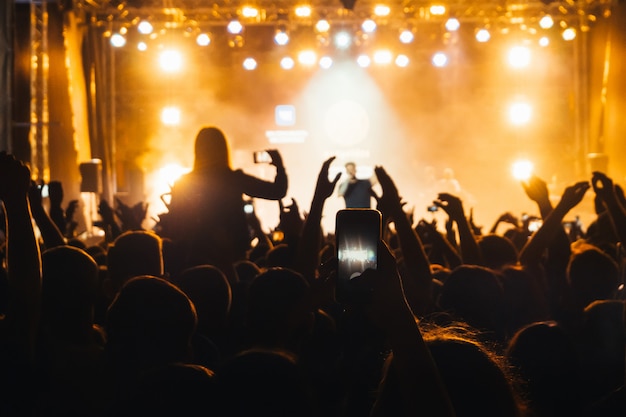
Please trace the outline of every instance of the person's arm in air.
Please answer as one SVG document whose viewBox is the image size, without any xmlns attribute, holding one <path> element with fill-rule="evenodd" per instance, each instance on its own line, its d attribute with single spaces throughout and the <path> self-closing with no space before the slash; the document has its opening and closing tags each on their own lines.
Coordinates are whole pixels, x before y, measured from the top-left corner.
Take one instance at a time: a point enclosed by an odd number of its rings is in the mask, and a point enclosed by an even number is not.
<svg viewBox="0 0 626 417">
<path fill-rule="evenodd" d="M 283 164 L 282 158 L 278 150 L 267 150 L 272 159 L 271 164 L 276 167 L 276 175 L 273 182 L 263 180 L 253 176 L 240 172 L 243 190 L 243 193 L 251 197 L 260 198 L 270 200 L 278 200 L 282 198 L 286 195 L 288 186 L 288 179 L 285 168 Z"/>
<path fill-rule="evenodd" d="M 63 235 L 44 208 L 42 200 L 41 188 L 33 182 L 29 188 L 29 193 L 28 193 L 32 215 L 42 236 L 45 247 L 48 249 L 58 246 L 62 246 L 66 244 Z"/>
<path fill-rule="evenodd" d="M 30 170 L 24 164 L 5 152 L 0 152 L 0 199 L 4 205 L 6 220 L 7 241 L 6 250 L 6 262 L 9 287 L 9 307 L 2 322 L 3 326 L 2 331 L 6 341 L 18 347 L 27 360 L 33 360 L 35 340 L 39 323 L 41 298 L 41 263 L 39 247 L 35 238 L 28 195 L 30 183 Z"/>
<path fill-rule="evenodd" d="M 443 209 L 448 215 L 457 225 L 459 236 L 461 256 L 464 264 L 482 265 L 482 257 L 479 246 L 473 233 L 467 218 L 465 217 L 463 205 L 461 199 L 448 193 L 440 193 L 437 198 L 433 203 Z"/>
<path fill-rule="evenodd" d="M 622 244 L 626 244 L 626 210 L 620 202 L 612 179 L 600 172 L 594 172 L 592 178 L 592 184 L 595 192 L 600 198 L 603 204 L 606 208 L 614 230 L 622 243 Z"/>
</svg>

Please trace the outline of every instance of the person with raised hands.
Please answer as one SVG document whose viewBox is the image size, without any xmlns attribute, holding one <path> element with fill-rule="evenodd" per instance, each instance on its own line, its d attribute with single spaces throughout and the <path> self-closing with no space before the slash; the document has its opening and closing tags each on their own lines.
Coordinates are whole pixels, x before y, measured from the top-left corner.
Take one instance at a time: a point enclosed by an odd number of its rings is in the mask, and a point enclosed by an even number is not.
<svg viewBox="0 0 626 417">
<path fill-rule="evenodd" d="M 594 191 L 601 201 L 603 205 L 607 210 L 611 223 L 618 237 L 623 245 L 626 241 L 626 208 L 620 202 L 617 191 L 612 179 L 605 174 L 597 171 L 592 174 L 592 186 Z"/>
</svg>

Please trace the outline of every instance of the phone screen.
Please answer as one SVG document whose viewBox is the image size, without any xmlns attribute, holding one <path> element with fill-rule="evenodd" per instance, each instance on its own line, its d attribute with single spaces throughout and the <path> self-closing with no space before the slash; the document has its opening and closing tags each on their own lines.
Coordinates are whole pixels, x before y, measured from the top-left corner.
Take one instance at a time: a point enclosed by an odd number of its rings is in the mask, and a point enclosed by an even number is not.
<svg viewBox="0 0 626 417">
<path fill-rule="evenodd" d="M 376 269 L 378 261 L 378 244 L 381 234 L 381 212 L 371 209 L 345 209 L 338 212 L 336 218 L 336 242 L 338 266 L 337 286 L 336 290 L 338 299 L 345 300 L 349 298 L 351 292 L 350 281 L 358 276 L 367 269 Z"/>
<path fill-rule="evenodd" d="M 253 155 L 254 163 L 271 163 L 272 161 L 271 155 L 266 151 L 255 151 Z"/>
</svg>

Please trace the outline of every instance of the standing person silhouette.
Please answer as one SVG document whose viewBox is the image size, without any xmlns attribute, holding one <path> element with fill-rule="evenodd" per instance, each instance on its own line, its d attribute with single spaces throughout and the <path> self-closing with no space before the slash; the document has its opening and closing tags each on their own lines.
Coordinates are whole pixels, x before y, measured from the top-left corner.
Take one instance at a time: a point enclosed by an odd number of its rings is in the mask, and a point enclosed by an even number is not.
<svg viewBox="0 0 626 417">
<path fill-rule="evenodd" d="M 234 277 L 233 263 L 246 258 L 246 252 L 250 247 L 251 238 L 244 208 L 243 194 L 252 197 L 279 201 L 287 192 L 288 180 L 281 156 L 277 150 L 267 150 L 272 159 L 270 163 L 276 167 L 276 175 L 273 182 L 263 180 L 232 168 L 228 141 L 221 130 L 215 127 L 205 127 L 200 130 L 195 140 L 195 158 L 193 170 L 176 182 L 172 189 L 170 202 L 163 233 L 172 239 L 177 257 L 177 265 L 184 268 L 204 264 L 211 264 L 217 266 L 229 277 Z"/>
<path fill-rule="evenodd" d="M 359 179 L 355 176 L 357 171 L 355 162 L 347 162 L 345 165 L 346 173 L 349 177 L 338 184 L 338 196 L 344 198 L 346 208 L 371 208 L 371 187 L 377 183 L 374 179 Z"/>
</svg>

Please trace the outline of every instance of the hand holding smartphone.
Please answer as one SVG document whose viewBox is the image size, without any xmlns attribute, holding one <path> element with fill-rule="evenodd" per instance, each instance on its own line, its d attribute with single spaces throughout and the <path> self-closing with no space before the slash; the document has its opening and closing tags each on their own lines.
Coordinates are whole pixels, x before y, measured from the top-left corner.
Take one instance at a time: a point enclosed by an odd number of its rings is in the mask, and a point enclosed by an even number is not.
<svg viewBox="0 0 626 417">
<path fill-rule="evenodd" d="M 336 216 L 336 226 L 335 230 L 336 240 L 336 246 L 338 265 L 336 291 L 337 300 L 341 302 L 349 302 L 355 299 L 355 288 L 351 285 L 350 281 L 359 276 L 367 269 L 377 269 L 378 263 L 378 244 L 381 238 L 382 216 L 378 210 L 368 209 L 345 209 L 339 211 Z"/>
</svg>

